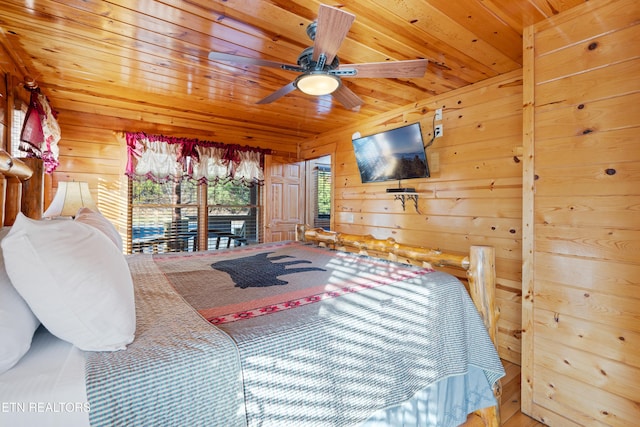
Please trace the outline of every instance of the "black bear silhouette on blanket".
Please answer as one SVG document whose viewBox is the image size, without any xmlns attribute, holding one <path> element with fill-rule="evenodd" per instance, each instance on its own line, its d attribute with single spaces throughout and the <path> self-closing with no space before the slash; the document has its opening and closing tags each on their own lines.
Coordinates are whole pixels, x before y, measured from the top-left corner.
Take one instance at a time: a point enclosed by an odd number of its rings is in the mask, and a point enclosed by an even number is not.
<svg viewBox="0 0 640 427">
<path fill-rule="evenodd" d="M 228 273 L 234 282 L 236 287 L 243 289 L 254 287 L 263 287 L 281 285 L 287 285 L 289 282 L 277 278 L 279 276 L 301 272 L 314 271 L 326 271 L 325 269 L 314 267 L 308 267 L 288 268 L 286 267 L 301 264 L 308 264 L 312 261 L 297 259 L 292 256 L 286 255 L 282 255 L 269 258 L 267 257 L 274 252 L 268 252 L 246 257 L 234 259 L 224 260 L 211 264 L 211 268 Z M 276 263 L 273 261 L 278 261 L 286 258 L 294 258 L 294 261 Z"/>
</svg>

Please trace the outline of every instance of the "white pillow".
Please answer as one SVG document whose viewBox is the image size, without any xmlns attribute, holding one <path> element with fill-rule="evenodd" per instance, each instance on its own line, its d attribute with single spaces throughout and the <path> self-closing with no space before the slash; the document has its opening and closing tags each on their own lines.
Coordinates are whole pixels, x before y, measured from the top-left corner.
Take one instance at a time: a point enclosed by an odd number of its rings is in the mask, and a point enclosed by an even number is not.
<svg viewBox="0 0 640 427">
<path fill-rule="evenodd" d="M 96 228 L 105 234 L 116 246 L 121 252 L 123 246 L 122 237 L 112 223 L 100 213 L 85 207 L 81 207 L 78 211 L 75 217 L 75 221 L 90 225 Z"/>
<path fill-rule="evenodd" d="M 76 221 L 34 220 L 19 214 L 9 233 L 2 242 L 7 272 L 15 288 L 29 305 L 36 316 L 51 333 L 83 350 L 90 351 L 113 351 L 125 348 L 134 338 L 136 320 L 132 279 L 124 256 L 103 233 L 91 226 Z"/>
<path fill-rule="evenodd" d="M 0 374 L 8 370 L 15 365 L 30 348 L 33 335 L 40 323 L 24 300 L 17 292 L 14 288 L 6 272 L 2 255 L 0 249 Z M 9 227 L 0 229 L 0 240 L 1 242 L 9 231 Z"/>
</svg>

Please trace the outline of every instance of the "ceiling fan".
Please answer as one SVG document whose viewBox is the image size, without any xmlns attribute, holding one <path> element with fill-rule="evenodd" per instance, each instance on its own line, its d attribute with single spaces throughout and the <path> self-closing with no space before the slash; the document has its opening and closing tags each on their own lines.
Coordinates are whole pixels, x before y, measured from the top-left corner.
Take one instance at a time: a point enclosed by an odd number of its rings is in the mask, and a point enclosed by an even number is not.
<svg viewBox="0 0 640 427">
<path fill-rule="evenodd" d="M 355 19 L 355 15 L 331 6 L 321 4 L 317 19 L 308 26 L 306 32 L 313 42 L 313 46 L 306 48 L 299 56 L 295 65 L 219 52 L 210 52 L 208 58 L 213 61 L 224 61 L 241 64 L 272 67 L 302 73 L 294 80 L 256 103 L 261 104 L 268 104 L 297 89 L 307 94 L 317 96 L 330 94 L 348 109 L 356 109 L 365 102 L 341 82 L 341 77 L 360 78 L 400 78 L 421 77 L 425 74 L 428 61 L 425 59 L 341 65 L 336 54 Z"/>
</svg>

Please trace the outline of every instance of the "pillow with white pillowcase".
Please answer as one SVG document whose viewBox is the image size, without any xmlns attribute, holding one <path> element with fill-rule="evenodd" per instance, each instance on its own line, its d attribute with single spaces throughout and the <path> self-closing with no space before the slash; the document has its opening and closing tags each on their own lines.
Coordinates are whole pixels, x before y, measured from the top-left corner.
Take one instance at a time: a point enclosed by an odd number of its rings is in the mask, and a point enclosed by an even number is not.
<svg viewBox="0 0 640 427">
<path fill-rule="evenodd" d="M 1 243 L 8 275 L 15 288 L 29 305 L 35 315 L 52 334 L 86 351 L 113 351 L 123 349 L 134 339 L 136 321 L 133 285 L 128 265 L 123 254 L 104 233 L 92 226 L 74 221 L 44 220 L 34 220 L 19 214 L 9 233 Z"/>
<path fill-rule="evenodd" d="M 105 234 L 116 246 L 122 252 L 123 244 L 121 236 L 113 224 L 99 212 L 90 209 L 82 206 L 78 211 L 75 217 L 75 221 L 81 222 L 93 226 Z"/>
<path fill-rule="evenodd" d="M 27 304 L 14 288 L 6 272 L 3 258 L 0 250 L 0 374 L 8 370 L 14 366 L 30 348 L 33 336 L 40 323 Z M 2 241 L 9 231 L 9 227 L 4 227 L 0 229 L 0 241 Z"/>
</svg>

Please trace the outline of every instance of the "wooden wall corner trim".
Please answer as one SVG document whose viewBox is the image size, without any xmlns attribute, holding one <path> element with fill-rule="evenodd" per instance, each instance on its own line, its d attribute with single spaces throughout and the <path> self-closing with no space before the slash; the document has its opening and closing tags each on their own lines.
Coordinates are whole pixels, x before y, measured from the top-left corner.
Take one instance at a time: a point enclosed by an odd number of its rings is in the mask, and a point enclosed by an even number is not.
<svg viewBox="0 0 640 427">
<path fill-rule="evenodd" d="M 533 230 L 534 212 L 534 191 L 535 187 L 534 166 L 534 107 L 535 103 L 534 46 L 534 40 L 535 30 L 533 26 L 524 28 L 523 38 L 523 172 L 522 257 L 522 343 L 521 364 L 522 380 L 521 403 L 523 412 L 530 415 L 533 407 L 533 362 L 534 346 L 532 333 L 533 317 L 534 272 L 533 268 L 534 246 Z"/>
</svg>

